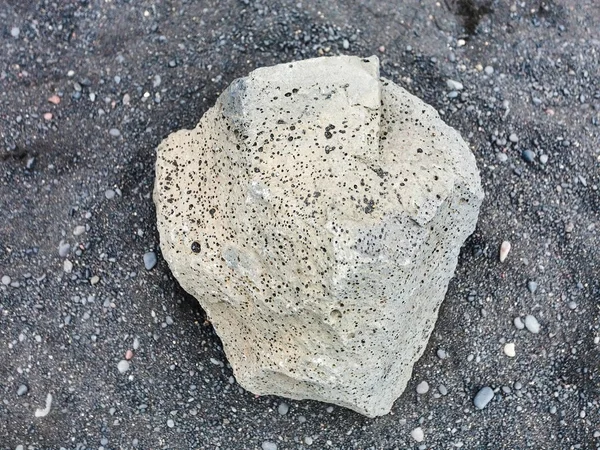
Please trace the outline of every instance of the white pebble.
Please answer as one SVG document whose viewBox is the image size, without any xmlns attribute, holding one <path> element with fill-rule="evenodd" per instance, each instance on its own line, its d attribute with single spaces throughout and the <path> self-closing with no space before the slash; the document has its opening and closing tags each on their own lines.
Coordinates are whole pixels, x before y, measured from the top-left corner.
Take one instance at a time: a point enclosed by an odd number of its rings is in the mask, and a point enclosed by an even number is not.
<svg viewBox="0 0 600 450">
<path fill-rule="evenodd" d="M 549 158 L 548 155 L 544 154 L 542 154 L 539 159 L 540 163 L 545 165 L 548 161 Z"/>
<path fill-rule="evenodd" d="M 449 90 L 454 91 L 462 90 L 463 88 L 463 84 L 460 82 L 450 79 L 448 79 L 447 82 L 447 86 Z"/>
<path fill-rule="evenodd" d="M 530 332 L 535 334 L 539 333 L 541 327 L 537 319 L 532 315 L 527 315 L 525 318 L 525 326 Z"/>
<path fill-rule="evenodd" d="M 6 275 L 3 275 L 1 280 L 2 284 L 6 285 L 6 286 L 10 285 L 11 281 L 11 280 L 10 276 Z"/>
<path fill-rule="evenodd" d="M 63 264 L 63 268 L 65 273 L 71 273 L 73 268 L 73 264 L 69 259 L 65 259 Z"/>
<path fill-rule="evenodd" d="M 484 70 L 484 72 L 488 75 L 492 75 L 494 72 L 494 68 L 491 66 L 486 66 Z"/>
<path fill-rule="evenodd" d="M 424 433 L 421 427 L 417 427 L 411 431 L 411 437 L 417 442 L 422 442 L 424 439 Z"/>
<path fill-rule="evenodd" d="M 133 343 L 133 349 L 136 350 L 139 348 L 140 342 L 139 344 L 139 340 L 136 336 L 136 338 L 134 338 Z"/>
<path fill-rule="evenodd" d="M 77 226 L 76 226 L 73 231 L 73 235 L 76 236 L 82 235 L 86 230 L 85 226 L 81 225 Z"/>
<path fill-rule="evenodd" d="M 503 241 L 500 247 L 500 248 L 499 256 L 500 262 L 504 262 L 506 259 L 511 249 L 511 245 L 509 241 Z"/>
<path fill-rule="evenodd" d="M 128 371 L 130 368 L 130 363 L 126 360 L 121 360 L 118 364 L 117 368 L 120 373 L 124 373 Z"/>
<path fill-rule="evenodd" d="M 520 317 L 516 317 L 513 322 L 516 328 L 520 330 L 521 330 L 525 328 L 525 324 L 523 322 Z"/>
<path fill-rule="evenodd" d="M 20 29 L 17 27 L 12 27 L 11 30 L 11 36 L 14 38 L 18 38 L 20 34 Z"/>
<path fill-rule="evenodd" d="M 515 349 L 515 344 L 513 343 L 507 343 L 504 347 L 504 353 L 508 356 L 512 358 L 513 356 L 514 358 L 516 354 Z"/>
<path fill-rule="evenodd" d="M 169 428 L 173 428 L 175 424 L 173 420 L 172 419 L 168 419 L 167 421 L 167 425 Z"/>
<path fill-rule="evenodd" d="M 44 409 L 38 408 L 35 412 L 35 417 L 44 417 L 48 415 L 50 411 L 52 402 L 52 395 L 48 392 L 46 399 L 46 405 Z"/>
<path fill-rule="evenodd" d="M 416 389 L 417 393 L 422 395 L 423 394 L 427 393 L 429 390 L 429 386 L 427 382 L 425 381 L 423 381 L 417 385 Z"/>
<path fill-rule="evenodd" d="M 268 441 L 266 441 L 261 444 L 262 450 L 277 450 L 278 447 L 276 443 Z"/>
</svg>

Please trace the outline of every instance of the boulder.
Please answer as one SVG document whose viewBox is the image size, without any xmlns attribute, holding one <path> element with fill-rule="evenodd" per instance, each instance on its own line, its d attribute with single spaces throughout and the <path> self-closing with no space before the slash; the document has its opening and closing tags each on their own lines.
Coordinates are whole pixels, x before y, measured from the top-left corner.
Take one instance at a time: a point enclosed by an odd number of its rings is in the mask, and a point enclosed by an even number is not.
<svg viewBox="0 0 600 450">
<path fill-rule="evenodd" d="M 442 121 L 434 109 L 392 82 L 379 76 L 379 59 L 342 56 L 313 59 L 257 69 L 247 77 L 233 81 L 193 130 L 180 130 L 167 137 L 158 148 L 154 194 L 162 253 L 181 286 L 200 301 L 220 338 L 238 383 L 257 395 L 272 394 L 295 399 L 313 399 L 341 405 L 370 417 L 387 414 L 410 380 L 412 367 L 425 349 L 464 241 L 474 230 L 483 194 L 474 157 L 460 135 Z"/>
</svg>

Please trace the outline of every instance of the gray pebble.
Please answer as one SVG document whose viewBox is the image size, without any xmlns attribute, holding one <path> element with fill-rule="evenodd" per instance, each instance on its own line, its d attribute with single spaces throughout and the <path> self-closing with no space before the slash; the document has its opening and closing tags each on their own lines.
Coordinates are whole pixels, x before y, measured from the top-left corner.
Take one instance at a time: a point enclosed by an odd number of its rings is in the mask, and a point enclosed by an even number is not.
<svg viewBox="0 0 600 450">
<path fill-rule="evenodd" d="M 528 282 L 527 286 L 529 290 L 533 295 L 536 291 L 538 286 L 537 282 L 531 280 L 529 281 Z"/>
<path fill-rule="evenodd" d="M 491 66 L 486 66 L 484 69 L 485 74 L 490 75 L 492 75 L 494 72 L 494 68 Z"/>
<path fill-rule="evenodd" d="M 63 258 L 68 256 L 70 249 L 70 244 L 63 241 L 61 241 L 58 248 L 58 252 L 60 257 L 64 257 Z"/>
<path fill-rule="evenodd" d="M 22 445 L 17 445 L 15 448 L 15 450 L 24 450 L 24 446 Z"/>
<path fill-rule="evenodd" d="M 476 395 L 474 399 L 474 404 L 476 408 L 480 409 L 484 409 L 487 405 L 494 397 L 494 392 L 491 388 L 486 386 L 481 389 Z"/>
<path fill-rule="evenodd" d="M 12 27 L 10 32 L 12 37 L 14 38 L 18 38 L 20 34 L 20 28 L 18 27 Z"/>
<path fill-rule="evenodd" d="M 173 325 L 174 322 L 171 316 L 166 316 L 165 321 L 167 325 Z"/>
<path fill-rule="evenodd" d="M 417 393 L 422 395 L 423 394 L 427 393 L 429 390 L 429 386 L 427 382 L 425 381 L 423 381 L 417 385 L 416 390 Z"/>
<path fill-rule="evenodd" d="M 116 194 L 114 190 L 110 189 L 107 189 L 105 192 L 105 197 L 110 200 L 114 198 Z"/>
<path fill-rule="evenodd" d="M 520 317 L 516 317 L 513 322 L 516 328 L 520 330 L 521 330 L 525 328 L 525 324 L 523 322 Z"/>
<path fill-rule="evenodd" d="M 261 446 L 262 450 L 277 450 L 277 448 L 278 448 L 276 443 L 269 441 L 264 441 Z"/>
<path fill-rule="evenodd" d="M 534 161 L 535 157 L 535 153 L 531 150 L 527 149 L 529 150 L 525 150 L 522 152 L 522 156 L 525 161 L 530 163 Z"/>
<path fill-rule="evenodd" d="M 305 444 L 310 445 L 312 445 L 313 441 L 312 437 L 308 436 L 304 438 L 304 440 Z"/>
<path fill-rule="evenodd" d="M 10 276 L 6 275 L 3 275 L 1 280 L 2 284 L 6 285 L 6 286 L 10 285 L 11 281 L 11 280 Z"/>
<path fill-rule="evenodd" d="M 508 155 L 506 153 L 500 152 L 498 153 L 497 154 L 497 159 L 502 163 L 507 161 L 508 159 Z"/>
<path fill-rule="evenodd" d="M 278 405 L 278 412 L 280 415 L 284 415 L 288 413 L 289 409 L 289 406 L 285 403 L 283 402 Z"/>
<path fill-rule="evenodd" d="M 168 419 L 167 421 L 167 425 L 169 428 L 173 428 L 175 424 L 173 420 L 172 419 Z"/>
<path fill-rule="evenodd" d="M 350 45 L 348 40 L 346 39 L 344 39 L 342 44 L 344 49 L 349 49 L 349 47 Z"/>
<path fill-rule="evenodd" d="M 510 394 L 512 390 L 511 389 L 509 386 L 503 386 L 502 388 L 502 392 L 506 394 Z"/>
<path fill-rule="evenodd" d="M 109 134 L 114 137 L 118 137 L 121 134 L 119 130 L 115 128 L 113 128 L 109 130 Z"/>
<path fill-rule="evenodd" d="M 543 164 L 545 165 L 548 161 L 549 158 L 548 155 L 544 154 L 542 154 L 539 159 L 541 164 Z"/>
<path fill-rule="evenodd" d="M 17 394 L 18 396 L 22 396 L 26 394 L 28 391 L 28 387 L 25 385 L 23 384 L 19 386 L 17 390 Z"/>
<path fill-rule="evenodd" d="M 576 309 L 577 307 L 577 303 L 575 301 L 571 301 L 568 303 L 568 307 L 572 310 Z"/>
<path fill-rule="evenodd" d="M 517 390 L 523 389 L 521 388 L 523 387 L 521 382 L 518 381 L 514 383 L 514 388 Z"/>
<path fill-rule="evenodd" d="M 65 273 L 71 273 L 73 269 L 73 264 L 69 259 L 65 259 L 63 265 L 63 269 Z"/>
<path fill-rule="evenodd" d="M 527 315 L 525 318 L 525 326 L 529 332 L 536 334 L 539 333 L 541 327 L 537 319 L 532 315 Z"/>
<path fill-rule="evenodd" d="M 86 232 L 86 227 L 82 225 L 81 225 L 74 227 L 73 234 L 75 236 L 79 236 Z"/>
<path fill-rule="evenodd" d="M 448 355 L 447 355 L 446 351 L 442 349 L 438 349 L 436 353 L 438 357 L 438 358 L 442 359 L 442 360 L 447 358 Z"/>
<path fill-rule="evenodd" d="M 156 265 L 157 261 L 157 257 L 155 253 L 153 252 L 148 252 L 143 255 L 143 259 L 146 270 L 150 270 Z"/>
<path fill-rule="evenodd" d="M 118 364 L 117 368 L 120 373 L 124 373 L 128 371 L 130 367 L 130 363 L 126 360 L 121 360 Z"/>
<path fill-rule="evenodd" d="M 509 137 L 509 140 L 514 143 L 516 143 L 520 140 L 519 139 L 516 133 L 511 133 Z"/>
<path fill-rule="evenodd" d="M 455 91 L 462 90 L 463 88 L 463 84 L 457 81 L 450 79 L 448 79 L 447 82 L 447 86 L 451 91 Z"/>
<path fill-rule="evenodd" d="M 100 442 L 100 444 L 104 446 L 108 445 L 109 442 L 107 438 L 102 438 Z"/>
<path fill-rule="evenodd" d="M 440 394 L 444 396 L 448 394 L 448 391 L 444 384 L 441 384 L 438 386 L 438 390 Z"/>
</svg>

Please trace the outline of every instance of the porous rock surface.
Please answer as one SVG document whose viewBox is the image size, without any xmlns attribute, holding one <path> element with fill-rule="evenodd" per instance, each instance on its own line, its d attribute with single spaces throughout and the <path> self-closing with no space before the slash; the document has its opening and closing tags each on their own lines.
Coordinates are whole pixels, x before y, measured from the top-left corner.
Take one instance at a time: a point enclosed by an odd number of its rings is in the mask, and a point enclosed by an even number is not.
<svg viewBox="0 0 600 450">
<path fill-rule="evenodd" d="M 474 157 L 457 132 L 443 123 L 435 110 L 390 81 L 379 77 L 378 59 L 341 56 L 308 60 L 259 69 L 231 84 L 193 130 L 182 130 L 170 135 L 158 148 L 154 194 L 162 252 L 180 285 L 201 302 L 222 341 L 238 382 L 253 393 L 278 395 L 296 399 L 314 399 L 341 405 L 371 417 L 388 413 L 409 380 L 413 365 L 425 349 L 464 240 L 474 229 L 483 195 Z"/>
</svg>

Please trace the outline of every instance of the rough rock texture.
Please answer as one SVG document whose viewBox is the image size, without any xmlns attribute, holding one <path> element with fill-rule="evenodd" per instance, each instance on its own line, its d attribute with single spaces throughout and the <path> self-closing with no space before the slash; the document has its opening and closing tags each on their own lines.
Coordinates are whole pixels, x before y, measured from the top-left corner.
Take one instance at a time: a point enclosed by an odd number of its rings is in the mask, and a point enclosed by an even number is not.
<svg viewBox="0 0 600 450">
<path fill-rule="evenodd" d="M 273 394 L 298 399 L 315 399 L 341 405 L 371 417 L 388 413 L 409 380 L 413 364 L 423 352 L 457 262 L 461 245 L 474 228 L 483 196 L 474 157 L 457 132 L 443 123 L 434 109 L 386 79 L 379 79 L 378 58 L 343 57 L 313 59 L 254 70 L 248 77 L 234 81 L 194 129 L 175 132 L 163 141 L 158 150 L 154 197 L 163 254 L 180 284 L 200 301 L 218 333 L 239 383 L 256 394 Z"/>
</svg>

